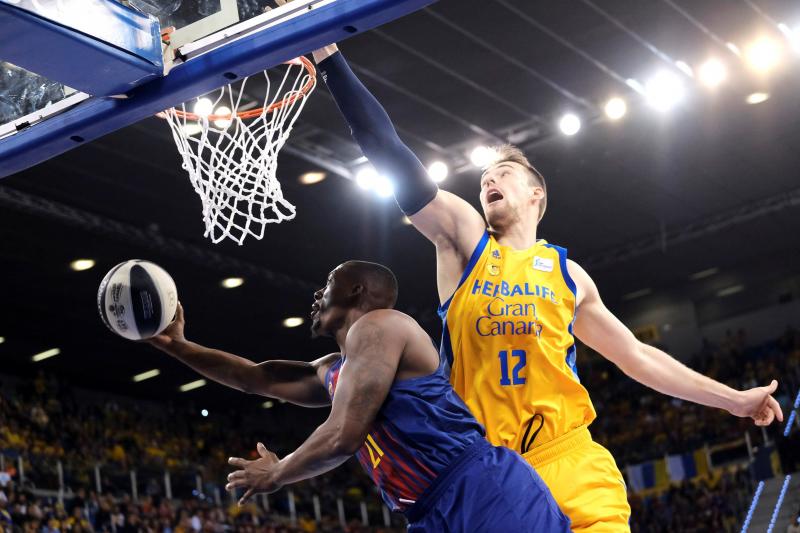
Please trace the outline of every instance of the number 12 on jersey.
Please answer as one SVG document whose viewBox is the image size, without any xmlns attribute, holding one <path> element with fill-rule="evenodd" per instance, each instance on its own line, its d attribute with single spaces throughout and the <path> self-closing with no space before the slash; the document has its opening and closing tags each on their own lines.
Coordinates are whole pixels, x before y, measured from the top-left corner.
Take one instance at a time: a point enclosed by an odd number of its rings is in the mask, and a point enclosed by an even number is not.
<svg viewBox="0 0 800 533">
<path fill-rule="evenodd" d="M 521 376 L 520 373 L 526 365 L 526 351 L 522 350 L 511 350 L 511 358 L 516 359 L 516 363 L 512 370 L 511 379 L 509 376 L 509 350 L 499 351 L 500 367 L 501 374 L 500 379 L 500 386 L 522 385 L 526 383 L 526 378 Z"/>
</svg>

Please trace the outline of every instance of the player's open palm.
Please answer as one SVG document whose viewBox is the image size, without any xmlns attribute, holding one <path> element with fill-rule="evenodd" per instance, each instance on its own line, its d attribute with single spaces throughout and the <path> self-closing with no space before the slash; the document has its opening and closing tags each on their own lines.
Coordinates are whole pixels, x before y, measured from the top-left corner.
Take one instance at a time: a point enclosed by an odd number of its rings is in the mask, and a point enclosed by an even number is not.
<svg viewBox="0 0 800 533">
<path fill-rule="evenodd" d="M 258 443 L 257 448 L 260 458 L 252 461 L 240 458 L 230 458 L 228 462 L 232 465 L 241 468 L 228 475 L 226 490 L 233 491 L 243 487 L 246 491 L 238 503 L 242 506 L 252 495 L 263 492 L 270 493 L 280 490 L 281 486 L 275 482 L 276 466 L 279 460 L 276 454 L 268 450 L 263 443 Z"/>
<path fill-rule="evenodd" d="M 184 332 L 185 322 L 183 306 L 178 301 L 175 317 L 171 323 L 165 328 L 163 332 L 155 336 L 147 341 L 158 348 L 163 349 L 168 347 L 174 342 L 185 341 Z"/>
<path fill-rule="evenodd" d="M 767 386 L 761 387 L 757 387 L 741 392 L 739 402 L 730 412 L 736 416 L 752 418 L 757 426 L 768 426 L 777 418 L 778 421 L 783 421 L 783 415 L 781 407 L 772 395 L 777 390 L 778 382 L 774 380 Z"/>
</svg>

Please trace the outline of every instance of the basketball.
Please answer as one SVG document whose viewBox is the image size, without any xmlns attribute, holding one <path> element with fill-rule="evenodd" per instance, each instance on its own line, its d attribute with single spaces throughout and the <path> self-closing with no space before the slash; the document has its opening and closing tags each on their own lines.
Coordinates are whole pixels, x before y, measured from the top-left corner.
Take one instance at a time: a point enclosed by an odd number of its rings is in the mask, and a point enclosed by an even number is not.
<svg viewBox="0 0 800 533">
<path fill-rule="evenodd" d="M 171 276 L 161 267 L 148 261 L 134 259 L 123 262 L 113 268 L 106 274 L 99 287 L 97 299 L 99 313 L 104 324 L 115 333 L 129 340 L 142 340 L 150 338 L 162 332 L 171 321 L 175 314 L 178 300 L 176 286 Z"/>
</svg>

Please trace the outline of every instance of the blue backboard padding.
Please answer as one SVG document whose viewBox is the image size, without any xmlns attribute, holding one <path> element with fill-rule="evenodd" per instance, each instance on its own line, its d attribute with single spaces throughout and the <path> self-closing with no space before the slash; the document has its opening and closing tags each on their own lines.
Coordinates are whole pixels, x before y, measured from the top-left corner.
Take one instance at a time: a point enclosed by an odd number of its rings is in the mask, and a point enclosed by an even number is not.
<svg viewBox="0 0 800 533">
<path fill-rule="evenodd" d="M 254 33 L 175 67 L 169 75 L 141 86 L 134 90 L 127 99 L 92 98 L 61 114 L 22 130 L 0 141 L 0 179 L 63 153 L 85 142 L 95 139 L 222 86 L 231 82 L 227 75 L 248 76 L 331 43 L 341 41 L 358 32 L 368 30 L 434 3 L 437 0 L 339 0 L 264 31 Z"/>
<path fill-rule="evenodd" d="M 6 0 L 0 0 L 0 58 L 40 75 L 91 95 L 104 96 L 126 93 L 141 84 L 163 75 L 163 69 L 159 22 L 111 0 Z"/>
</svg>

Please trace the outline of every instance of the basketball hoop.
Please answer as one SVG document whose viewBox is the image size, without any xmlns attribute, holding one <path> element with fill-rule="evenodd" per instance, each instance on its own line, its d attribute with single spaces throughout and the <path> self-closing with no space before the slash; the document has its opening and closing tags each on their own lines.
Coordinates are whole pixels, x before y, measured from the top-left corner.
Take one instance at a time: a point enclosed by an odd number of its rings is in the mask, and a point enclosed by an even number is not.
<svg viewBox="0 0 800 533">
<path fill-rule="evenodd" d="M 241 110 L 244 90 L 249 78 L 221 88 L 214 99 L 197 97 L 192 111 L 188 111 L 186 103 L 158 114 L 169 122 L 177 148 L 183 159 L 182 166 L 189 174 L 192 185 L 202 201 L 205 236 L 216 244 L 228 237 L 241 245 L 248 235 L 262 240 L 266 225 L 294 219 L 295 207 L 283 198 L 280 184 L 276 176 L 278 154 L 290 135 L 292 127 L 316 85 L 316 70 L 308 59 L 301 57 L 284 64 L 286 70 L 278 84 L 271 80 L 267 71 L 262 72 L 267 88 L 263 107 Z"/>
</svg>

